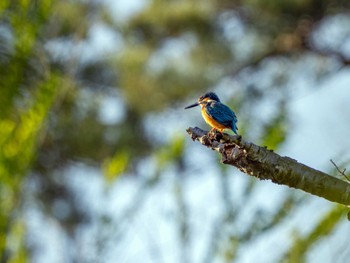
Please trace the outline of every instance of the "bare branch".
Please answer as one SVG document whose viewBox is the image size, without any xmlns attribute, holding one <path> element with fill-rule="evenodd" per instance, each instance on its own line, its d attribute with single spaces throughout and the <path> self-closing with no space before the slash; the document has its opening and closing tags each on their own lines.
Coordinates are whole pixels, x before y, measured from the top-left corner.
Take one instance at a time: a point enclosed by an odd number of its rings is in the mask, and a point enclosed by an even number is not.
<svg viewBox="0 0 350 263">
<path fill-rule="evenodd" d="M 338 172 L 342 175 L 349 181 L 350 181 L 349 177 L 345 174 L 346 170 L 345 168 L 342 172 L 339 168 L 331 158 L 330 160 L 333 165 L 334 165 Z"/>
<path fill-rule="evenodd" d="M 350 184 L 346 182 L 300 163 L 293 159 L 288 157 L 283 157 L 264 147 L 258 146 L 252 143 L 244 141 L 240 136 L 233 136 L 223 133 L 215 132 L 209 133 L 199 128 L 188 128 L 187 131 L 193 140 L 197 140 L 202 144 L 212 149 L 217 151 L 221 154 L 223 163 L 235 166 L 241 171 L 249 175 L 254 176 L 261 180 L 270 180 L 277 184 L 282 184 L 293 188 L 300 189 L 313 195 L 319 196 L 333 202 L 346 205 L 350 205 Z"/>
</svg>

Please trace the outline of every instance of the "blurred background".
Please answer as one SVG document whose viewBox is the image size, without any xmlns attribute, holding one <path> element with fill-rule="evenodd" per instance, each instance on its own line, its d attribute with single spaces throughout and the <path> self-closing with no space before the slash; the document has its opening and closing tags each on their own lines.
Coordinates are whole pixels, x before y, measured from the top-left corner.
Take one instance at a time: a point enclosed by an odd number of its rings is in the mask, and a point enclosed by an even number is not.
<svg viewBox="0 0 350 263">
<path fill-rule="evenodd" d="M 234 168 L 221 164 L 218 154 L 192 141 L 184 130 L 192 125 L 208 129 L 197 108 L 184 111 L 184 107 L 193 102 L 206 91 L 212 90 L 237 113 L 239 131 L 244 139 L 269 148 L 344 180 L 331 163 L 331 158 L 342 170 L 350 166 L 349 136 L 350 124 L 350 2 L 346 0 L 244 0 L 238 1 L 213 0 L 0 0 L 0 262 L 125 262 L 195 262 L 350 262 L 350 224 L 346 219 L 347 209 L 301 191 L 248 177 Z"/>
</svg>

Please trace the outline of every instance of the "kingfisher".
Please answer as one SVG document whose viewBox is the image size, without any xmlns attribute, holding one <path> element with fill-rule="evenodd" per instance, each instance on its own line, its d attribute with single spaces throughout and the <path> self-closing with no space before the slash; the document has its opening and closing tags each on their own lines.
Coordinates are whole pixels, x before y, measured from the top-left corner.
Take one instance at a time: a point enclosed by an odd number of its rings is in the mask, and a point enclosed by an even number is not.
<svg viewBox="0 0 350 263">
<path fill-rule="evenodd" d="M 231 129 L 236 135 L 238 129 L 236 125 L 237 121 L 237 118 L 235 114 L 229 107 L 222 103 L 217 95 L 213 92 L 208 92 L 199 98 L 197 102 L 184 108 L 187 109 L 201 105 L 201 110 L 202 116 L 206 122 L 212 127 L 211 131 L 214 130 L 218 130 L 222 133 L 224 129 Z"/>
</svg>

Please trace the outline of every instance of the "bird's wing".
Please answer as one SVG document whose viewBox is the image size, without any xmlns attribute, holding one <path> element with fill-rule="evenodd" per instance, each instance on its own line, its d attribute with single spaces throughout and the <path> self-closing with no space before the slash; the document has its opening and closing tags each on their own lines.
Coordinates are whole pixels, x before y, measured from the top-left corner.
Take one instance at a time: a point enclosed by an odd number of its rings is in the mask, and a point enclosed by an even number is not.
<svg viewBox="0 0 350 263">
<path fill-rule="evenodd" d="M 206 113 L 218 122 L 223 124 L 223 125 L 231 127 L 233 124 L 237 122 L 237 119 L 235 113 L 227 106 L 219 102 L 213 102 L 211 103 L 206 108 L 205 106 L 206 112 Z"/>
</svg>

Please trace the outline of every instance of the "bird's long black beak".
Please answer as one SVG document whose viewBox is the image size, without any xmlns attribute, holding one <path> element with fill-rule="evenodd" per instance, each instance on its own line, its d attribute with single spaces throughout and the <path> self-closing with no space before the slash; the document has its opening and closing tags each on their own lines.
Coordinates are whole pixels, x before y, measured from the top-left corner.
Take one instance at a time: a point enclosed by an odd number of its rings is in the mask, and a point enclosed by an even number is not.
<svg viewBox="0 0 350 263">
<path fill-rule="evenodd" d="M 190 105 L 184 108 L 185 109 L 187 109 L 198 106 L 199 105 L 201 104 L 197 102 L 195 103 Z"/>
</svg>

